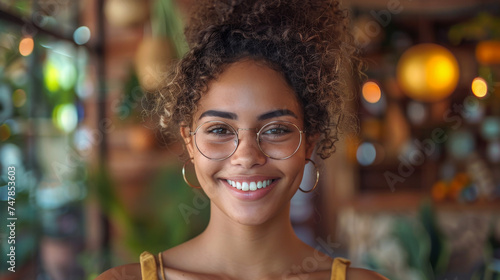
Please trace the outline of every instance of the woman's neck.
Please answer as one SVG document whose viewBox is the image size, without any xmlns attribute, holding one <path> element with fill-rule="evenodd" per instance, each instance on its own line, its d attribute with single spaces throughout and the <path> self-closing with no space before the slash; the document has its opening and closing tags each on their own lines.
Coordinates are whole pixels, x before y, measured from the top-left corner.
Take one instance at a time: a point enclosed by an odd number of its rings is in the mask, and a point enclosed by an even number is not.
<svg viewBox="0 0 500 280">
<path fill-rule="evenodd" d="M 240 279 L 261 279 L 266 276 L 290 270 L 292 265 L 298 261 L 296 257 L 308 247 L 294 234 L 289 217 L 289 203 L 272 218 L 263 224 L 257 225 L 243 225 L 229 218 L 214 205 L 211 205 L 211 216 L 209 224 L 204 232 L 197 238 L 200 246 L 207 258 L 211 259 L 214 271 L 223 271 L 226 275 Z"/>
</svg>

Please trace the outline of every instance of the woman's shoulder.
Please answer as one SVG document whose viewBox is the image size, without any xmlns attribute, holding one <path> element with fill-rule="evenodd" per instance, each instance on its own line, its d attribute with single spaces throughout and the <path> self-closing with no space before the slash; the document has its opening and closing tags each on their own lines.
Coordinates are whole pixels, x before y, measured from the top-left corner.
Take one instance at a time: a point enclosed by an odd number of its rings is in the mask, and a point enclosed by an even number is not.
<svg viewBox="0 0 500 280">
<path fill-rule="evenodd" d="M 389 279 L 373 271 L 365 269 L 352 267 L 348 267 L 347 272 L 346 279 L 349 280 L 354 279 L 354 280 L 358 279 L 369 280 L 387 280 Z"/>
<path fill-rule="evenodd" d="M 142 278 L 141 273 L 141 268 L 140 263 L 130 263 L 132 264 L 127 264 L 111 268 L 107 270 L 94 279 L 96 280 L 138 280 Z"/>
</svg>

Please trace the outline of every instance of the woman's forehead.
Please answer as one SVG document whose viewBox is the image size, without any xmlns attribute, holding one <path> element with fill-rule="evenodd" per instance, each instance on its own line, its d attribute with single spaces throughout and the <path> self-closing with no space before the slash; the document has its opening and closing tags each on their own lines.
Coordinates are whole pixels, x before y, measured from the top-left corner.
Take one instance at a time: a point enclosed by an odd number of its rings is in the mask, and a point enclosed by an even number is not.
<svg viewBox="0 0 500 280">
<path fill-rule="evenodd" d="M 231 112 L 238 114 L 249 113 L 255 115 L 259 115 L 268 112 L 279 110 L 287 110 L 298 116 L 302 116 L 302 109 L 296 95 L 284 78 L 282 74 L 261 63 L 256 62 L 252 60 L 243 60 L 232 64 L 226 67 L 219 77 L 210 83 L 207 92 L 203 95 L 198 104 L 198 111 L 195 115 L 196 119 L 204 112 L 208 110 L 215 110 Z"/>
</svg>

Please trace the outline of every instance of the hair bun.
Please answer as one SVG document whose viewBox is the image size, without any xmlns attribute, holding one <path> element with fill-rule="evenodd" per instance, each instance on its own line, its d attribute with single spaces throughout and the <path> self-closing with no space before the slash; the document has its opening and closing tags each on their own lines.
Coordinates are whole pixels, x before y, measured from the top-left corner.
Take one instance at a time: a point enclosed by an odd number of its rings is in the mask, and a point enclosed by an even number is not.
<svg viewBox="0 0 500 280">
<path fill-rule="evenodd" d="M 188 26 L 184 32 L 190 48 L 203 41 L 209 31 L 217 26 L 230 26 L 235 29 L 248 30 L 257 35 L 271 38 L 273 33 L 272 29 L 279 30 L 285 36 L 293 36 L 298 40 L 304 41 L 317 40 L 318 43 L 330 41 L 334 35 L 339 33 L 335 30 L 344 26 L 347 19 L 347 13 L 340 8 L 338 1 L 327 0 L 323 1 L 315 0 L 208 0 L 197 2 L 192 12 Z"/>
</svg>

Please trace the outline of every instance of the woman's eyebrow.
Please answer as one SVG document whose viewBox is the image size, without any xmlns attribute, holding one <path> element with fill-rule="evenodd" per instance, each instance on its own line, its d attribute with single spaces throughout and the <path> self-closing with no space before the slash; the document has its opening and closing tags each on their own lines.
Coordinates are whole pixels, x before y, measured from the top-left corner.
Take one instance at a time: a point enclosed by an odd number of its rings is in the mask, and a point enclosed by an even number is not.
<svg viewBox="0 0 500 280">
<path fill-rule="evenodd" d="M 276 110 L 265 113 L 259 116 L 258 119 L 260 121 L 269 119 L 282 116 L 291 116 L 295 118 L 298 118 L 296 114 L 293 112 L 287 109 L 279 109 L 281 110 Z M 202 113 L 199 118 L 200 119 L 204 117 L 218 117 L 227 119 L 236 120 L 238 119 L 238 117 L 235 113 L 223 111 L 213 110 L 209 110 Z"/>
<path fill-rule="evenodd" d="M 234 113 L 222 111 L 212 110 L 208 110 L 201 114 L 199 118 L 200 119 L 204 117 L 219 117 L 227 119 L 236 120 L 238 119 L 237 115 Z"/>
<path fill-rule="evenodd" d="M 260 121 L 282 116 L 291 116 L 297 119 L 298 119 L 297 115 L 293 112 L 287 109 L 280 109 L 282 110 L 277 110 L 266 113 L 259 116 L 258 119 Z"/>
</svg>

